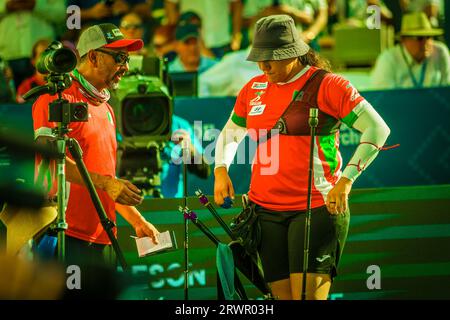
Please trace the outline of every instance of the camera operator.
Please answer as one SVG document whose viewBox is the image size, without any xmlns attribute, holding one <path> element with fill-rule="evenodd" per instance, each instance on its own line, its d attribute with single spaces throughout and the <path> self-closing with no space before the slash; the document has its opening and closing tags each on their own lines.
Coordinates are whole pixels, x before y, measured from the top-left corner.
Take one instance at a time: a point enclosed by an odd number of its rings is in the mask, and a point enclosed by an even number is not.
<svg viewBox="0 0 450 320">
<path fill-rule="evenodd" d="M 81 60 L 78 67 L 71 74 L 73 81 L 71 86 L 62 93 L 62 97 L 70 102 L 84 102 L 88 104 L 88 122 L 70 122 L 68 136 L 77 139 L 83 152 L 83 159 L 109 219 L 116 222 L 116 209 L 134 228 L 138 237 L 149 236 L 156 243 L 157 229 L 142 216 L 134 206 L 142 203 L 141 191 L 128 181 L 115 178 L 116 166 L 116 129 L 113 109 L 107 102 L 110 96 L 109 90 L 117 88 L 120 79 L 128 70 L 129 52 L 141 49 L 144 43 L 139 39 L 125 39 L 119 29 L 115 25 L 106 23 L 89 27 L 81 34 L 77 47 Z M 70 185 L 66 216 L 68 227 L 66 231 L 66 263 L 85 264 L 96 264 L 101 261 L 106 263 L 104 256 L 112 252 L 108 237 L 100 222 L 88 191 L 73 160 L 67 157 L 66 166 L 66 178 Z M 56 123 L 48 121 L 49 105 L 57 97 L 46 94 L 39 97 L 33 105 L 33 120 L 36 137 L 56 126 Z M 55 194 L 57 185 L 53 184 L 50 194 Z"/>
</svg>

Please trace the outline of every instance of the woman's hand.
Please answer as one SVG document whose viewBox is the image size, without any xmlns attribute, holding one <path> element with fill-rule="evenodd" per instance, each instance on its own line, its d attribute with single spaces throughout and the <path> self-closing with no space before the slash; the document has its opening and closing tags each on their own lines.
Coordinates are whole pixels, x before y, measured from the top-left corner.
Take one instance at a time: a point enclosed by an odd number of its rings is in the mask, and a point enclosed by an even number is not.
<svg viewBox="0 0 450 320">
<path fill-rule="evenodd" d="M 214 170 L 215 179 L 214 184 L 214 199 L 216 204 L 220 206 L 224 203 L 224 198 L 229 197 L 233 200 L 235 195 L 233 186 L 231 180 L 225 167 L 219 167 Z"/>
<path fill-rule="evenodd" d="M 352 187 L 352 181 L 344 177 L 341 177 L 334 187 L 330 191 L 327 196 L 326 205 L 329 212 L 334 215 L 341 214 L 347 210 L 348 206 L 348 197 Z"/>
</svg>

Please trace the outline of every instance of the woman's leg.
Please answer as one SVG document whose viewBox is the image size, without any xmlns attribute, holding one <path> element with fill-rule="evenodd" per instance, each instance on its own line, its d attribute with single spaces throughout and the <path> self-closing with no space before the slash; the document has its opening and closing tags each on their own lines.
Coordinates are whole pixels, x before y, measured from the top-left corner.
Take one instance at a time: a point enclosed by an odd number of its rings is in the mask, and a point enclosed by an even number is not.
<svg viewBox="0 0 450 320">
<path fill-rule="evenodd" d="M 273 297 L 278 300 L 292 300 L 291 291 L 291 280 L 289 279 L 285 279 L 277 281 L 271 282 L 270 281 L 269 285 L 272 291 Z"/>
<path fill-rule="evenodd" d="M 326 300 L 331 286 L 331 278 L 329 274 L 308 273 L 306 280 L 306 300 Z M 290 275 L 290 284 L 292 300 L 300 300 L 302 291 L 303 279 L 303 273 L 294 273 Z"/>
<path fill-rule="evenodd" d="M 261 230 L 261 239 L 258 250 L 264 272 L 265 281 L 269 284 L 274 298 L 282 300 L 291 300 L 290 274 L 289 269 L 287 234 L 288 230 L 287 224 L 284 222 L 285 218 L 283 213 L 272 212 L 259 207 L 258 213 Z"/>
<path fill-rule="evenodd" d="M 306 280 L 306 299 L 321 300 L 327 299 L 330 290 L 332 277 L 336 275 L 336 270 L 345 240 L 348 227 L 349 215 L 345 216 L 331 216 L 325 207 L 312 209 L 311 221 L 308 263 L 308 272 Z M 301 294 L 303 278 L 304 245 L 305 229 L 305 214 L 301 213 L 292 217 L 289 226 L 289 230 L 288 234 L 291 294 L 293 299 L 301 299 Z"/>
</svg>

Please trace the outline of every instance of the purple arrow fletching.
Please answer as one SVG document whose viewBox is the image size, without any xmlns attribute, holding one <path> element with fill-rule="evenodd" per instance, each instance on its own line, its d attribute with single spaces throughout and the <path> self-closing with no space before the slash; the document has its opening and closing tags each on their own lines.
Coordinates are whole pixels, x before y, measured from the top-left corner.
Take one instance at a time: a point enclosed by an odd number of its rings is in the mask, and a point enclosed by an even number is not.
<svg viewBox="0 0 450 320">
<path fill-rule="evenodd" d="M 203 196 L 199 197 L 199 199 L 201 203 L 201 204 L 205 205 L 209 202 L 206 196 L 202 195 Z"/>
</svg>

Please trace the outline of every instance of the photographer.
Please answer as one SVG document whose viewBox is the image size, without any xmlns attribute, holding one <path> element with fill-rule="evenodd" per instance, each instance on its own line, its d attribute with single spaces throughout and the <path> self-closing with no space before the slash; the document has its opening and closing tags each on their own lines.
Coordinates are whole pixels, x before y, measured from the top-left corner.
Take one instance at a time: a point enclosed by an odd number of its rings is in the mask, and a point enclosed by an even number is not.
<svg viewBox="0 0 450 320">
<path fill-rule="evenodd" d="M 134 228 L 138 237 L 150 236 L 156 244 L 157 229 L 142 216 L 134 206 L 143 202 L 140 190 L 128 181 L 115 178 L 116 166 L 116 129 L 113 109 L 107 102 L 110 96 L 109 90 L 117 88 L 120 79 L 128 70 L 129 52 L 141 49 L 143 45 L 142 39 L 125 39 L 119 29 L 114 24 L 99 24 L 88 28 L 81 34 L 77 47 L 81 60 L 77 69 L 72 72 L 72 85 L 62 93 L 62 97 L 70 102 L 84 102 L 88 104 L 89 117 L 87 122 L 70 122 L 68 136 L 77 140 L 83 152 L 83 159 L 109 219 L 116 222 L 115 210 L 119 212 Z M 70 186 L 66 215 L 68 226 L 66 233 L 66 264 L 96 264 L 104 260 L 105 255 L 112 251 L 108 237 L 100 222 L 88 191 L 73 160 L 66 158 L 66 178 Z M 57 97 L 46 94 L 39 97 L 33 106 L 33 121 L 36 138 L 57 125 L 48 121 L 49 105 Z M 55 195 L 56 186 L 54 183 L 49 195 Z"/>
</svg>

